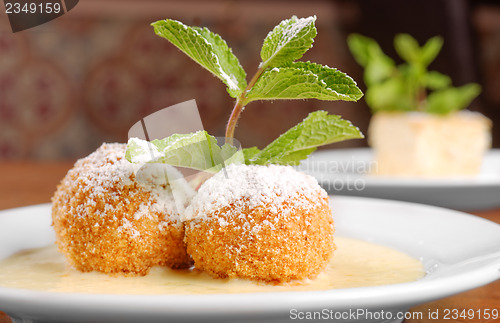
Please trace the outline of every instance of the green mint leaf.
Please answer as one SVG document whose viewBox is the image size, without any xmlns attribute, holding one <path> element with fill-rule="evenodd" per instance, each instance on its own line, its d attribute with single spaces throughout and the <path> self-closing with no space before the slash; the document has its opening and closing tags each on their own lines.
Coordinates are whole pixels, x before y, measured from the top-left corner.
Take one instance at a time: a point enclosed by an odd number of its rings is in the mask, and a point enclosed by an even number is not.
<svg viewBox="0 0 500 323">
<path fill-rule="evenodd" d="M 366 65 L 365 70 L 364 80 L 367 85 L 375 84 L 383 81 L 389 78 L 394 76 L 396 73 L 396 69 L 394 61 L 387 57 L 386 58 L 382 58 L 375 60 L 371 62 Z"/>
<path fill-rule="evenodd" d="M 347 39 L 348 46 L 355 59 L 361 66 L 365 67 L 374 61 L 392 65 L 394 66 L 394 63 L 392 59 L 384 53 L 378 44 L 374 39 L 358 34 L 353 33 L 349 35 Z"/>
<path fill-rule="evenodd" d="M 429 89 L 436 90 L 445 88 L 451 85 L 452 82 L 450 77 L 439 72 L 435 71 L 430 71 L 425 75 L 424 80 L 425 84 Z"/>
<path fill-rule="evenodd" d="M 245 89 L 247 85 L 246 80 L 246 74 L 238 60 L 226 43 L 220 36 L 210 31 L 206 28 L 192 27 L 187 26 L 178 21 L 169 19 L 158 21 L 152 24 L 156 34 L 166 39 L 199 64 L 208 70 L 228 86 L 228 93 L 234 98 L 238 97 Z"/>
<path fill-rule="evenodd" d="M 407 34 L 397 34 L 394 39 L 394 46 L 399 56 L 403 59 L 408 62 L 413 62 L 411 63 L 419 62 L 421 54 L 420 47 L 418 43 L 411 35 Z"/>
<path fill-rule="evenodd" d="M 441 37 L 437 36 L 430 38 L 421 48 L 418 43 L 411 35 L 407 34 L 399 34 L 395 36 L 394 42 L 394 46 L 399 56 L 408 62 L 418 64 L 426 67 L 432 63 L 442 49 L 443 41 Z"/>
<path fill-rule="evenodd" d="M 244 148 L 242 151 L 244 155 L 245 163 L 246 164 L 251 164 L 251 159 L 252 161 L 253 157 L 259 153 L 260 153 L 260 149 L 259 149 L 256 147 L 251 147 L 249 148 Z"/>
<path fill-rule="evenodd" d="M 371 38 L 356 34 L 350 34 L 347 40 L 349 48 L 358 64 L 359 64 L 365 68 L 364 79 L 367 86 L 381 82 L 388 78 L 393 77 L 396 72 L 396 66 L 394 61 L 389 56 L 385 55 L 376 41 Z"/>
<path fill-rule="evenodd" d="M 197 131 L 199 132 L 188 134 L 175 134 L 160 140 L 154 140 L 149 142 L 138 138 L 130 138 L 127 147 L 125 156 L 128 161 L 138 164 L 149 163 L 164 163 L 174 166 L 190 168 L 210 172 L 217 172 L 225 165 L 232 163 L 244 163 L 243 153 L 239 153 L 237 148 L 225 143 L 221 148 L 217 143 L 217 139 L 209 134 L 205 131 Z"/>
<path fill-rule="evenodd" d="M 258 151 L 254 148 L 248 153 L 249 159 L 247 163 L 265 165 L 270 164 L 293 165 L 297 165 L 319 146 L 325 145 L 349 139 L 364 138 L 358 127 L 353 126 L 351 122 L 342 119 L 336 115 L 330 115 L 325 111 L 316 111 L 311 113 L 300 123 L 290 129 L 262 150 Z"/>
<path fill-rule="evenodd" d="M 284 67 L 268 69 L 262 74 L 255 84 L 248 92 L 246 96 L 246 103 L 256 100 L 295 99 L 343 100 L 348 101 L 355 101 L 362 97 L 363 94 L 354 80 L 345 74 L 333 68 L 309 62 L 295 62 Z"/>
<path fill-rule="evenodd" d="M 443 40 L 440 36 L 436 36 L 429 39 L 424 46 L 421 47 L 421 57 L 422 63 L 426 66 L 430 65 L 435 59 L 441 50 L 443 45 Z"/>
<path fill-rule="evenodd" d="M 294 16 L 289 19 L 284 20 L 271 31 L 267 36 L 264 41 L 261 51 L 262 66 L 267 67 L 271 67 L 282 66 L 301 58 L 306 51 L 311 48 L 317 33 L 315 26 L 316 16 L 305 18 L 298 18 Z"/>
<path fill-rule="evenodd" d="M 459 87 L 446 88 L 446 89 L 435 91 L 430 94 L 427 99 L 427 108 L 426 112 L 438 114 L 446 114 L 466 108 L 470 104 L 472 100 L 478 96 L 481 91 L 481 86 L 475 83 L 472 83 Z"/>
<path fill-rule="evenodd" d="M 217 161 L 217 165 L 221 165 L 224 167 L 230 164 L 244 164 L 245 162 L 245 157 L 242 150 L 238 150 L 238 148 L 227 143 L 226 143 L 221 147 L 220 152 L 220 156 Z"/>
<path fill-rule="evenodd" d="M 266 165 L 271 164 L 287 165 L 291 166 L 295 166 L 299 165 L 302 160 L 307 159 L 310 154 L 314 152 L 317 148 L 315 147 L 311 147 L 313 148 L 309 148 L 290 152 L 288 154 L 284 154 L 280 157 L 276 156 L 271 159 L 267 162 L 265 163 Z"/>
<path fill-rule="evenodd" d="M 354 58 L 358 64 L 364 67 L 372 60 L 371 54 L 371 46 L 374 46 L 380 48 L 378 44 L 372 39 L 368 37 L 353 33 L 348 36 L 347 41 L 348 46 Z"/>
<path fill-rule="evenodd" d="M 383 82 L 379 82 L 370 86 L 366 91 L 365 100 L 374 112 L 383 111 L 410 111 L 415 109 L 413 97 L 407 95 L 407 87 L 405 83 L 401 81 L 401 78 L 391 78 Z"/>
</svg>

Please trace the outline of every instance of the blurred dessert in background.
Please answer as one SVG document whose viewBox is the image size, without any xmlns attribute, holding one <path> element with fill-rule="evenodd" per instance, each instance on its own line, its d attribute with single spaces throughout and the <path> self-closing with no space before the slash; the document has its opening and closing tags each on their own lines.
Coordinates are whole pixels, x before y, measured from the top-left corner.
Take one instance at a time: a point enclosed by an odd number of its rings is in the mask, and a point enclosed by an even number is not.
<svg viewBox="0 0 500 323">
<path fill-rule="evenodd" d="M 376 166 L 374 169 L 376 174 L 383 175 L 418 176 L 430 177 L 475 175 L 479 173 L 484 155 L 491 145 L 491 121 L 481 114 L 468 111 L 462 111 L 443 116 L 417 112 L 403 113 L 380 112 L 373 116 L 368 133 L 369 143 L 374 150 Z"/>
</svg>

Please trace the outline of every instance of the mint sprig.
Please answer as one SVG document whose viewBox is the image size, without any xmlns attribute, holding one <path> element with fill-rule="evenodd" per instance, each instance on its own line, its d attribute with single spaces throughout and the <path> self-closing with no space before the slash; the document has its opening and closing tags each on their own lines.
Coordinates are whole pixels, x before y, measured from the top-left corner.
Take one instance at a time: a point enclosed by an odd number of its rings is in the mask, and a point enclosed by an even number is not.
<svg viewBox="0 0 500 323">
<path fill-rule="evenodd" d="M 236 57 L 221 37 L 205 28 L 191 27 L 170 19 L 158 21 L 152 24 L 157 34 L 165 38 L 198 63 L 210 71 L 227 85 L 229 93 L 236 101 L 226 129 L 226 137 L 230 141 L 234 136 L 234 131 L 241 112 L 248 103 L 259 100 L 294 99 L 307 99 L 356 101 L 363 95 L 352 78 L 341 72 L 331 68 L 310 62 L 294 62 L 299 59 L 311 48 L 317 33 L 315 25 L 316 17 L 298 18 L 294 16 L 289 19 L 284 20 L 269 33 L 265 39 L 261 51 L 261 62 L 257 71 L 247 84 L 245 78 L 246 74 Z"/>
<path fill-rule="evenodd" d="M 270 32 L 265 39 L 261 51 L 262 60 L 257 71 L 247 85 L 245 78 L 246 74 L 236 57 L 221 37 L 204 28 L 186 26 L 180 22 L 168 19 L 153 23 L 155 32 L 169 41 L 225 83 L 231 96 L 237 99 L 226 129 L 226 144 L 219 146 L 216 138 L 203 131 L 190 134 L 175 134 L 166 138 L 149 142 L 135 138 L 129 140 L 126 155 L 127 160 L 134 163 L 165 163 L 176 166 L 192 168 L 203 171 L 216 172 L 226 165 L 233 163 L 239 163 L 265 165 L 271 164 L 288 165 L 297 165 L 320 146 L 348 139 L 364 138 L 357 127 L 335 115 L 329 115 L 324 111 L 313 112 L 300 123 L 290 129 L 262 150 L 255 147 L 239 150 L 231 144 L 237 120 L 245 105 L 255 100 L 298 99 L 337 100 L 356 101 L 363 95 L 354 80 L 344 73 L 333 68 L 315 63 L 297 61 L 312 45 L 317 32 L 315 25 L 316 17 L 301 18 L 293 17 L 283 21 Z"/>
</svg>

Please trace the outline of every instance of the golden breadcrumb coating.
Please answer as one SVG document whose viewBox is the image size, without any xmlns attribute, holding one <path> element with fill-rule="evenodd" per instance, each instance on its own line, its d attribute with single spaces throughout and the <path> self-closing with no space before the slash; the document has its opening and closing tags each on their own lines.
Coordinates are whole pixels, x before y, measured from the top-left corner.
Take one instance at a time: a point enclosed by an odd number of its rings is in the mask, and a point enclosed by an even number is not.
<svg viewBox="0 0 500 323">
<path fill-rule="evenodd" d="M 206 271 L 212 276 L 218 278 L 243 278 L 274 283 L 280 283 L 307 278 L 314 278 L 327 264 L 335 248 L 333 240 L 334 224 L 327 194 L 318 184 L 316 180 L 289 167 L 281 166 L 264 166 L 230 165 L 203 184 L 185 214 L 185 237 L 188 253 L 192 256 L 196 268 Z"/>
<path fill-rule="evenodd" d="M 152 183 L 139 183 L 135 177 L 133 165 L 124 159 L 126 144 L 103 144 L 98 150 L 87 157 L 79 160 L 63 179 L 53 197 L 52 218 L 58 246 L 71 265 L 82 271 L 90 271 L 94 270 L 107 273 L 146 274 L 152 266 L 159 265 L 175 268 L 188 267 L 193 262 L 186 252 L 184 241 L 184 228 L 167 185 L 156 185 Z"/>
</svg>

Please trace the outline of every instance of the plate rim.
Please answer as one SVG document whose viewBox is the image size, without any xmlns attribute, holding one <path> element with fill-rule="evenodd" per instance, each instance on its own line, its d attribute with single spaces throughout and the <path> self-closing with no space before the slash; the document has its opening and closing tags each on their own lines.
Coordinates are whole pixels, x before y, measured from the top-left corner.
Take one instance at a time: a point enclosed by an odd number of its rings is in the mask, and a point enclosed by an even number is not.
<svg viewBox="0 0 500 323">
<path fill-rule="evenodd" d="M 454 177 L 432 178 L 379 176 L 351 173 L 339 173 L 341 180 L 351 183 L 358 179 L 362 179 L 373 188 L 380 187 L 387 187 L 438 188 L 446 188 L 450 187 L 454 188 L 493 187 L 500 187 L 500 169 L 499 167 L 498 177 L 493 180 L 487 180 L 483 177 L 474 176 L 468 177 Z M 312 158 L 330 154 L 339 154 L 346 155 L 354 153 L 359 154 L 373 154 L 373 149 L 369 147 L 358 147 L 354 148 L 343 148 L 323 149 L 313 152 L 311 156 Z M 485 159 L 496 158 L 500 163 L 500 149 L 492 148 L 486 152 Z M 301 163 L 298 170 L 305 171 Z M 318 180 L 318 182 L 328 183 L 328 180 Z M 345 174 L 352 175 L 347 178 L 343 177 Z M 311 160 L 307 159 L 303 163 L 311 162 Z M 311 174 L 318 174 L 319 172 L 308 173 Z"/>
<path fill-rule="evenodd" d="M 412 306 L 455 294 L 490 283 L 500 278 L 500 256 L 495 263 L 485 267 L 480 267 L 462 274 L 433 280 L 420 279 L 416 281 L 389 285 L 366 287 L 337 289 L 322 291 L 305 291 L 252 293 L 234 294 L 174 295 L 125 295 L 103 294 L 84 294 L 40 291 L 11 288 L 0 286 L 0 305 L 9 304 L 10 308 L 16 308 L 15 302 L 21 303 L 23 308 L 30 305 L 35 305 L 39 312 L 45 307 L 51 307 L 56 303 L 71 308 L 75 307 L 75 303 L 79 303 L 83 312 L 103 304 L 125 307 L 132 306 L 137 300 L 141 300 L 142 310 L 156 310 L 161 309 L 157 314 L 164 314 L 169 311 L 176 315 L 180 315 L 187 310 L 186 304 L 196 303 L 200 305 L 193 314 L 219 316 L 219 312 L 211 312 L 214 303 L 220 302 L 228 307 L 234 307 L 230 313 L 236 315 L 241 312 L 241 304 L 245 304 L 245 311 L 257 311 L 261 314 L 270 314 L 292 308 L 318 308 L 327 306 L 333 301 L 337 302 L 336 309 L 345 308 L 350 300 L 367 301 L 366 308 L 374 307 L 379 302 L 375 298 L 391 294 L 397 300 L 391 303 L 391 307 L 404 307 L 411 301 Z M 472 221 L 483 221 L 489 225 L 494 225 L 500 231 L 500 224 L 466 213 L 433 206 L 407 202 L 361 197 L 333 196 L 334 199 L 355 202 L 369 201 L 384 204 L 416 207 L 422 210 L 429 209 L 465 217 Z M 50 209 L 51 203 L 40 204 L 4 210 L 0 210 L 0 217 L 6 214 L 44 209 Z M 264 297 L 257 297 L 263 295 L 271 296 L 281 295 L 278 310 L 276 302 L 270 302 Z M 459 286 L 449 283 L 462 278 L 469 283 Z M 415 292 L 409 297 L 407 287 L 412 287 Z M 480 278 L 473 281 L 464 278 L 472 276 Z M 428 294 L 429 290 L 433 292 L 430 298 Z M 36 315 L 36 309 L 29 315 Z M 0 310 L 11 312 L 2 307 Z M 149 306 L 143 306 L 146 300 Z M 209 297 L 211 302 L 205 302 Z"/>
</svg>

